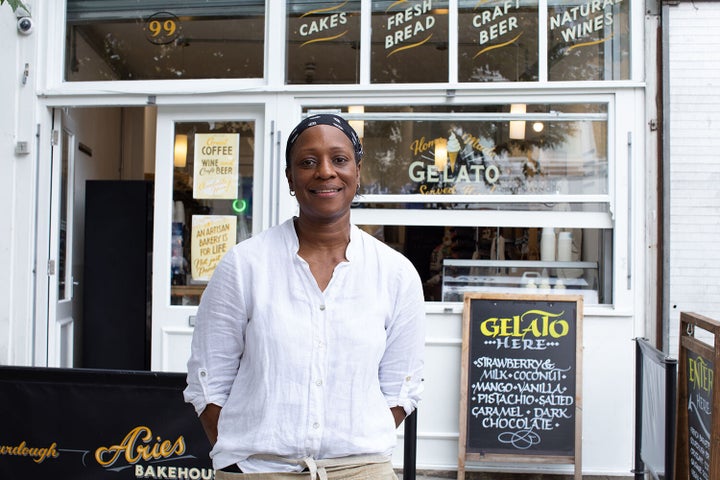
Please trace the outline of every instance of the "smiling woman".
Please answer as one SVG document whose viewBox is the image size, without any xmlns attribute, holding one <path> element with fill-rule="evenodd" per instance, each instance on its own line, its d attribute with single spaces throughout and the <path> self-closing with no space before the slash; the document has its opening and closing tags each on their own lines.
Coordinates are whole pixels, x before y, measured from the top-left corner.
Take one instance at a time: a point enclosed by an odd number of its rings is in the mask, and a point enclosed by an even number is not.
<svg viewBox="0 0 720 480">
<path fill-rule="evenodd" d="M 425 311 L 420 277 L 408 259 L 350 223 L 350 207 L 359 186 L 362 147 L 354 129 L 339 115 L 324 114 L 307 116 L 290 134 L 286 151 L 286 177 L 299 205 L 299 216 L 239 243 L 221 260 L 200 302 L 193 338 L 185 399 L 194 405 L 213 447 L 212 454 L 218 480 L 238 478 L 234 472 L 305 472 L 296 478 L 313 478 L 317 469 L 321 478 L 335 479 L 352 478 L 396 479 L 391 462 L 396 427 L 416 408 L 422 388 Z"/>
</svg>

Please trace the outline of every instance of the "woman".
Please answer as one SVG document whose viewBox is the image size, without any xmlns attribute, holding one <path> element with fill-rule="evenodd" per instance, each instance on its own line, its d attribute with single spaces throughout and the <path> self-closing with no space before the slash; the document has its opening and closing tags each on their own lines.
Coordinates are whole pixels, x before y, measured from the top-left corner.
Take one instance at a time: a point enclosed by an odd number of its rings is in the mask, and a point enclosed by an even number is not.
<svg viewBox="0 0 720 480">
<path fill-rule="evenodd" d="M 197 315 L 184 399 L 193 404 L 213 447 L 211 454 L 218 479 L 263 478 L 395 479 L 390 459 L 396 441 L 395 429 L 417 405 L 422 386 L 424 304 L 420 277 L 406 258 L 350 223 L 350 206 L 359 188 L 362 148 L 354 129 L 340 116 L 325 114 L 305 118 L 290 135 L 286 150 L 286 175 L 291 193 L 300 205 L 298 216 L 238 244 L 222 259 L 204 293 Z"/>
</svg>

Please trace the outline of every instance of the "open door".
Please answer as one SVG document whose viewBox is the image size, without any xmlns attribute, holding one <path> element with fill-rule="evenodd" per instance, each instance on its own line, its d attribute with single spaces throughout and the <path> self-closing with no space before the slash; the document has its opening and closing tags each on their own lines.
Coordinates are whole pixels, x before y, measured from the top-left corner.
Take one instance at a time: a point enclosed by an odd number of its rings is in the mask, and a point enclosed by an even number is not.
<svg viewBox="0 0 720 480">
<path fill-rule="evenodd" d="M 73 303 L 74 298 L 73 253 L 74 170 L 75 161 L 74 154 L 77 150 L 76 139 L 72 123 L 61 108 L 53 111 L 53 122 L 51 164 L 50 227 L 48 265 L 47 367 L 73 367 L 74 324 Z"/>
<path fill-rule="evenodd" d="M 261 163 L 264 134 L 263 110 L 259 107 L 237 106 L 231 107 L 159 107 L 157 122 L 153 259 L 151 370 L 184 372 L 189 355 L 195 315 L 200 298 L 217 262 L 227 250 L 263 227 L 260 204 L 253 199 L 261 197 L 263 169 L 255 169 L 256 164 L 269 169 L 273 159 Z"/>
</svg>

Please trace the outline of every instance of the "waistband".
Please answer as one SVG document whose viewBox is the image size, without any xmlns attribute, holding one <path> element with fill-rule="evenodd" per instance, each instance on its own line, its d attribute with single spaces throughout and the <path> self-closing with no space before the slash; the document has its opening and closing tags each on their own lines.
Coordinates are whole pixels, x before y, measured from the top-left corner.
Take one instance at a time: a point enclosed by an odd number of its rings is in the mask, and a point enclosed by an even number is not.
<svg viewBox="0 0 720 480">
<path fill-rule="evenodd" d="M 306 457 L 298 459 L 284 457 L 273 455 L 261 454 L 252 456 L 255 458 L 261 459 L 305 467 L 304 468 L 308 471 L 303 473 L 309 474 L 311 480 L 328 480 L 328 476 L 327 472 L 339 469 L 358 467 L 366 465 L 388 463 L 390 462 L 390 458 L 384 455 L 362 455 L 323 459 L 315 459 L 311 457 Z M 218 471 L 216 471 L 216 480 L 231 480 L 235 478 L 242 478 L 240 474 Z"/>
</svg>

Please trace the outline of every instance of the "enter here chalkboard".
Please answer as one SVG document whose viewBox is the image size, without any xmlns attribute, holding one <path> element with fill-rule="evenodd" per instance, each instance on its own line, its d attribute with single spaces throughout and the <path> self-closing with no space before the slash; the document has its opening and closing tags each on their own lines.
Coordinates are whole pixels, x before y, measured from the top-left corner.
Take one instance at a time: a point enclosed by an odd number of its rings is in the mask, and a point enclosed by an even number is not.
<svg viewBox="0 0 720 480">
<path fill-rule="evenodd" d="M 464 459 L 496 462 L 575 463 L 579 475 L 580 424 L 580 389 L 582 296 L 569 295 L 527 295 L 467 293 L 464 302 L 460 428 L 460 469 L 464 475 Z"/>
</svg>

